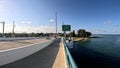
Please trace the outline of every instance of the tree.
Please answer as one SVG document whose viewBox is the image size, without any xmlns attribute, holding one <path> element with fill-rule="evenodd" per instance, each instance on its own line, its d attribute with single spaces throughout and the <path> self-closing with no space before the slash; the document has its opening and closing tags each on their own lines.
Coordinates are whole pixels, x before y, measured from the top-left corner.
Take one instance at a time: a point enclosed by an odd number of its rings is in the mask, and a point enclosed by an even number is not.
<svg viewBox="0 0 120 68">
<path fill-rule="evenodd" d="M 81 37 L 86 37 L 86 33 L 85 29 L 79 29 L 78 32 L 78 36 Z"/>
<path fill-rule="evenodd" d="M 69 35 L 71 37 L 73 37 L 73 32 L 70 32 Z"/>
<path fill-rule="evenodd" d="M 78 32 L 78 37 L 88 37 L 92 35 L 91 32 L 88 32 L 84 29 L 79 29 Z"/>
<path fill-rule="evenodd" d="M 86 32 L 87 36 L 88 37 L 92 35 L 91 32 Z"/>
<path fill-rule="evenodd" d="M 71 32 L 65 36 L 69 37 L 75 37 L 76 35 L 74 29 L 73 32 Z"/>
<path fill-rule="evenodd" d="M 73 37 L 76 37 L 75 30 L 73 30 Z"/>
</svg>

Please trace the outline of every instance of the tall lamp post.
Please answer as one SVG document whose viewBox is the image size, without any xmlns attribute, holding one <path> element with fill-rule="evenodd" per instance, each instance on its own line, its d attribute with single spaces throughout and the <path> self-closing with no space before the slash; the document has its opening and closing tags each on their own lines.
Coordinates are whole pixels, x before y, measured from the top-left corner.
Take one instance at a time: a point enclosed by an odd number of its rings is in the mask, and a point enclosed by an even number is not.
<svg viewBox="0 0 120 68">
<path fill-rule="evenodd" d="M 4 36 L 4 30 L 5 22 L 3 21 L 4 22 L 0 22 L 1 23 L 3 24 L 3 38 Z"/>
<path fill-rule="evenodd" d="M 57 39 L 57 11 L 55 14 L 55 18 L 54 19 L 50 19 L 50 22 L 54 22 L 55 24 L 55 36 Z"/>
<path fill-rule="evenodd" d="M 13 26 L 12 33 L 12 37 L 15 37 L 15 31 L 14 33 L 15 25 L 15 21 L 13 21 Z"/>
<path fill-rule="evenodd" d="M 55 16 L 56 20 L 55 18 L 56 25 L 56 39 L 57 37 L 57 12 L 56 11 Z"/>
</svg>

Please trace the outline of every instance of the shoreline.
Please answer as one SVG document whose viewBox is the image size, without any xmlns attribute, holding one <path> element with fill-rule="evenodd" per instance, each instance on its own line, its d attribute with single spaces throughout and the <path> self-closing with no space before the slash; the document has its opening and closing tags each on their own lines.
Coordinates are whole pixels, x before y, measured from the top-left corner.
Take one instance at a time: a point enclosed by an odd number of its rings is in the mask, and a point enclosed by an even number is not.
<svg viewBox="0 0 120 68">
<path fill-rule="evenodd" d="M 105 38 L 102 36 L 90 36 L 92 37 L 88 37 L 91 38 Z"/>
<path fill-rule="evenodd" d="M 89 37 L 83 38 L 78 38 L 77 37 L 73 38 L 73 41 L 76 42 L 81 41 L 85 41 L 89 39 Z"/>
</svg>

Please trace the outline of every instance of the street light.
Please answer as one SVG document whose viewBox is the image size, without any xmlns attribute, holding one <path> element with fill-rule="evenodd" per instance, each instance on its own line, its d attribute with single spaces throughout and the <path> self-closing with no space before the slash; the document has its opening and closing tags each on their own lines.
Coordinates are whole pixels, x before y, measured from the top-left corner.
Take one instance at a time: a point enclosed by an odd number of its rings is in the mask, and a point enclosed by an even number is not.
<svg viewBox="0 0 120 68">
<path fill-rule="evenodd" d="M 15 21 L 13 21 L 13 26 L 12 33 L 12 37 L 15 37 L 15 31 L 14 33 L 15 25 Z"/>
<path fill-rule="evenodd" d="M 4 36 L 4 30 L 5 22 L 3 21 L 4 22 L 0 22 L 1 23 L 3 24 L 3 38 Z"/>
<path fill-rule="evenodd" d="M 56 22 L 55 20 L 56 24 L 56 39 L 57 37 L 57 11 L 55 14 Z"/>
<path fill-rule="evenodd" d="M 55 14 L 55 19 L 50 19 L 50 22 L 55 22 L 55 26 L 56 32 L 55 36 L 57 39 L 57 11 Z"/>
</svg>

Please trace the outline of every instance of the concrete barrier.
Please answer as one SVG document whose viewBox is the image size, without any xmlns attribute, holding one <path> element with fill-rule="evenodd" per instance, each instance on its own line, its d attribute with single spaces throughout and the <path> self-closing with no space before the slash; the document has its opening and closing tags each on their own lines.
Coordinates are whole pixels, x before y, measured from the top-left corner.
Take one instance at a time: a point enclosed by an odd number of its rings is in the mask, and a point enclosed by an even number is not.
<svg viewBox="0 0 120 68">
<path fill-rule="evenodd" d="M 39 43 L 34 44 L 21 47 L 11 49 L 5 50 L 1 50 L 0 53 L 0 66 L 3 65 L 16 61 L 28 56 L 46 47 L 54 41 L 54 39 L 49 39 L 51 40 L 47 40 Z M 17 44 L 16 43 L 16 45 L 17 45 Z"/>
</svg>

